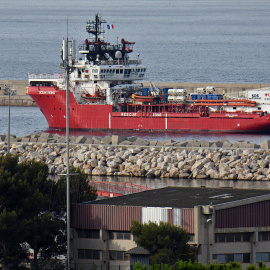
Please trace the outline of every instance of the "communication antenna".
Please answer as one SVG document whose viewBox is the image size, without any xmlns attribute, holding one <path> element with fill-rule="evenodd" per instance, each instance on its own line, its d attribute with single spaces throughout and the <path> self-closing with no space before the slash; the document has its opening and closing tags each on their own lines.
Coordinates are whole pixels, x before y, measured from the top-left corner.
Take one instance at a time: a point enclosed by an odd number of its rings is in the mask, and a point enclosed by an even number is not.
<svg viewBox="0 0 270 270">
<path fill-rule="evenodd" d="M 67 35 L 66 39 L 63 39 L 62 48 L 62 62 L 59 66 L 65 71 L 66 85 L 66 153 L 67 151 L 66 166 L 67 168 L 65 176 L 66 176 L 66 205 L 67 203 L 66 210 L 67 233 L 67 270 L 71 269 L 70 268 L 70 176 L 69 151 L 69 91 L 69 77 L 70 73 L 74 70 L 74 63 L 76 55 L 75 40 L 69 41 L 68 36 L 68 17 L 67 20 Z"/>
</svg>

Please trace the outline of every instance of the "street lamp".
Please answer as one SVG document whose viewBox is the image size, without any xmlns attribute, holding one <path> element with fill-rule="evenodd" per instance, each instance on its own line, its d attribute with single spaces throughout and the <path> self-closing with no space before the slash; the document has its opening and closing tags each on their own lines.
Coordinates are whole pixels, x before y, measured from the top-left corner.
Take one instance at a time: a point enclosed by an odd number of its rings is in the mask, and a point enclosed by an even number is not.
<svg viewBox="0 0 270 270">
<path fill-rule="evenodd" d="M 5 95 L 7 92 L 9 97 L 8 102 L 8 137 L 7 152 L 8 156 L 10 153 L 10 99 L 11 93 L 14 93 L 15 91 L 15 89 L 11 89 L 5 85 L 4 86 L 4 90 L 3 88 Z"/>
</svg>

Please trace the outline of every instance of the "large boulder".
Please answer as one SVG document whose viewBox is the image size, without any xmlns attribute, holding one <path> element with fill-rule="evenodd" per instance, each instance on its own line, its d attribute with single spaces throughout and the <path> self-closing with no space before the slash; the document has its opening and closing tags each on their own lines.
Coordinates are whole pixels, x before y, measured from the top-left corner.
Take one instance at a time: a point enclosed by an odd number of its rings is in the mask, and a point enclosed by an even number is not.
<svg viewBox="0 0 270 270">
<path fill-rule="evenodd" d="M 270 140 L 265 140 L 267 141 L 262 142 L 260 146 L 261 146 L 261 149 L 269 150 L 270 148 Z"/>
</svg>

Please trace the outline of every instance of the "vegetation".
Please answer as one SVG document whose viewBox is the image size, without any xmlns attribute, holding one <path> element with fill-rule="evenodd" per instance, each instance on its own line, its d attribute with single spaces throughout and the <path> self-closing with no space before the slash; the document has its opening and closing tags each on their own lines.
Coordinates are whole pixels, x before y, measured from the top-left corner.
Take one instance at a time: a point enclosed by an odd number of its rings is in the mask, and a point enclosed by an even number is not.
<svg viewBox="0 0 270 270">
<path fill-rule="evenodd" d="M 198 262 L 193 262 L 189 260 L 190 261 L 177 261 L 175 265 L 174 266 L 170 266 L 166 264 L 159 264 L 151 265 L 149 266 L 149 270 L 232 270 L 232 269 L 236 270 L 240 270 L 242 269 L 241 264 L 233 262 L 227 263 L 220 263 L 214 262 L 210 264 L 204 265 Z M 248 266 L 246 269 L 249 270 L 270 270 L 270 266 L 268 269 L 263 262 L 259 262 L 257 268 L 253 265 Z M 147 270 L 145 265 L 142 266 L 140 263 L 136 263 L 133 268 L 133 270 Z"/>
<path fill-rule="evenodd" d="M 66 178 L 62 177 L 59 181 L 48 180 L 48 166 L 40 162 L 30 161 L 18 164 L 18 158 L 15 156 L 7 155 L 0 157 L 0 263 L 12 269 L 23 269 L 22 262 L 27 261 L 30 255 L 29 251 L 33 249 L 34 269 L 45 269 L 59 255 L 66 254 L 66 225 L 65 221 L 66 211 Z M 93 200 L 97 198 L 96 190 L 87 184 L 87 176 L 78 169 L 71 168 L 71 172 L 79 173 L 78 175 L 70 177 L 70 194 L 71 202 L 80 202 Z"/>
<path fill-rule="evenodd" d="M 150 252 L 150 264 L 165 264 L 172 265 L 176 263 L 179 259 L 188 259 L 189 247 L 187 243 L 189 239 L 189 234 L 184 230 L 178 227 L 165 222 L 158 224 L 151 222 L 145 224 L 141 224 L 137 221 L 133 221 L 132 225 L 131 232 L 137 239 L 135 240 L 138 245 L 144 248 Z"/>
</svg>

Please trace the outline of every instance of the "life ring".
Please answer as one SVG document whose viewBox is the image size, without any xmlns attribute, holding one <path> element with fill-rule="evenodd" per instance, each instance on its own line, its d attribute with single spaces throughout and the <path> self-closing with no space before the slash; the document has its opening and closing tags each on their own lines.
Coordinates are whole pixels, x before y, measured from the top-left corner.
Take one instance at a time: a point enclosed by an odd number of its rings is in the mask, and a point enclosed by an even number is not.
<svg viewBox="0 0 270 270">
<path fill-rule="evenodd" d="M 64 76 L 60 75 L 59 74 L 59 78 L 62 78 Z"/>
</svg>

